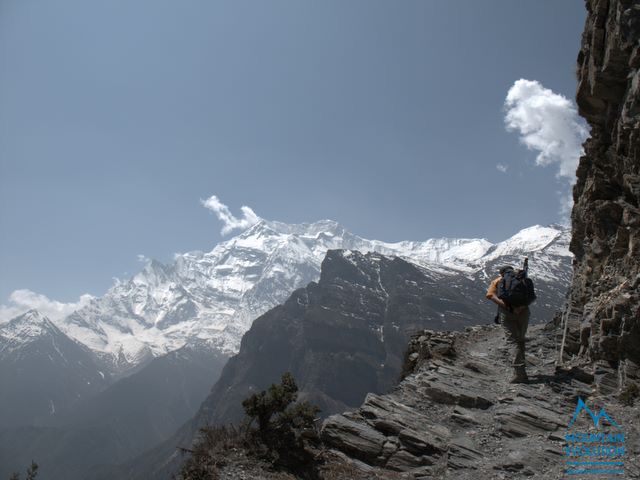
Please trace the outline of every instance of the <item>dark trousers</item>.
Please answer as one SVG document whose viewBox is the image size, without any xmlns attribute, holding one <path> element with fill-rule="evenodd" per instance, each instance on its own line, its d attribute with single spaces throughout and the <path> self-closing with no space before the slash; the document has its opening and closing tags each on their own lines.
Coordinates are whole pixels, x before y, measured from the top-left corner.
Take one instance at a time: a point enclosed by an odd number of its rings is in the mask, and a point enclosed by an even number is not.
<svg viewBox="0 0 640 480">
<path fill-rule="evenodd" d="M 507 343 L 510 347 L 511 352 L 512 364 L 514 368 L 525 367 L 525 337 L 528 326 L 530 314 L 528 307 L 517 313 L 511 312 L 502 308 L 499 308 L 500 321 L 504 329 Z"/>
</svg>

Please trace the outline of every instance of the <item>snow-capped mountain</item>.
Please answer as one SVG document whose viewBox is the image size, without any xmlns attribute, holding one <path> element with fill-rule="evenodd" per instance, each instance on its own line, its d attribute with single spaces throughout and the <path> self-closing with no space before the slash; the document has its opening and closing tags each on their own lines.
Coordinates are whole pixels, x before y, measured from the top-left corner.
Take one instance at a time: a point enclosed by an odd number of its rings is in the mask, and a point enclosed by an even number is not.
<svg viewBox="0 0 640 480">
<path fill-rule="evenodd" d="M 70 339 L 48 319 L 34 309 L 13 319 L 0 327 L 0 407 L 0 427 L 19 425 L 32 425 L 45 422 L 53 415 L 66 408 L 71 408 L 79 401 L 89 397 L 103 389 L 109 382 L 109 376 L 99 370 L 95 363 L 94 355 L 85 347 Z"/>
<path fill-rule="evenodd" d="M 4 358 L 16 350 L 22 348 L 29 343 L 34 342 L 43 337 L 47 336 L 54 338 L 61 334 L 58 328 L 47 318 L 42 315 L 36 310 L 31 310 L 11 320 L 0 327 L 0 358 Z"/>
<path fill-rule="evenodd" d="M 494 244 L 483 239 L 433 239 L 422 242 L 407 242 L 390 243 L 364 239 L 350 233 L 334 221 L 325 220 L 314 223 L 293 225 L 271 221 L 261 220 L 240 234 L 218 245 L 210 252 L 191 252 L 177 255 L 170 266 L 151 260 L 142 271 L 127 281 L 116 283 L 104 296 L 94 299 L 85 307 L 56 323 L 60 329 L 98 354 L 116 371 L 121 371 L 192 342 L 199 342 L 226 353 L 238 352 L 241 338 L 255 318 L 286 299 L 294 290 L 318 279 L 322 261 L 328 249 L 344 249 L 375 252 L 402 257 L 444 275 L 483 279 L 494 276 L 496 264 L 507 261 L 519 263 L 526 254 L 531 258 L 531 277 L 565 285 L 569 282 L 571 255 L 568 250 L 569 230 L 558 226 L 543 227 L 536 226 L 523 230 L 504 242 Z"/>
</svg>

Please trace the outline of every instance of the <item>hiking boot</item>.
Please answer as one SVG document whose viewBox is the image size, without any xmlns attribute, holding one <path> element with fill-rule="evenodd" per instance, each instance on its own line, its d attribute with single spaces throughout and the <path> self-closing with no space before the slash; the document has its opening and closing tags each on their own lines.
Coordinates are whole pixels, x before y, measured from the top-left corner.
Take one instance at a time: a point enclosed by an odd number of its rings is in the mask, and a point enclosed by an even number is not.
<svg viewBox="0 0 640 480">
<path fill-rule="evenodd" d="M 523 367 L 521 368 L 516 367 L 514 370 L 514 374 L 509 383 L 513 384 L 522 383 L 527 383 L 528 381 L 528 377 L 526 371 Z"/>
</svg>

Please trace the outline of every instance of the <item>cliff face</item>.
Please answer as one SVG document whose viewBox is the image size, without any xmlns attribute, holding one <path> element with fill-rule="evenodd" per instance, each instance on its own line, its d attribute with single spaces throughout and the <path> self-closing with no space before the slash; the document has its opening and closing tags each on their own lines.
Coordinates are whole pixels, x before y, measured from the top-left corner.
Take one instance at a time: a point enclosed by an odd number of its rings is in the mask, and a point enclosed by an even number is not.
<svg viewBox="0 0 640 480">
<path fill-rule="evenodd" d="M 580 113 L 591 125 L 591 136 L 584 145 L 585 154 L 580 161 L 574 195 L 571 250 L 575 255 L 574 274 L 565 316 L 568 327 L 565 353 L 581 354 L 595 361 L 607 361 L 614 366 L 620 366 L 621 379 L 636 375 L 640 360 L 640 95 L 640 0 L 587 0 L 588 14 L 578 60 L 578 78 L 577 101 Z"/>
<path fill-rule="evenodd" d="M 465 480 L 508 478 L 565 478 L 564 436 L 578 397 L 583 398 L 590 404 L 605 404 L 610 415 L 626 427 L 628 451 L 626 473 L 630 479 L 638 475 L 638 430 L 634 426 L 638 408 L 629 408 L 610 401 L 610 397 L 593 398 L 591 384 L 594 376 L 578 368 L 556 372 L 553 363 L 557 339 L 555 328 L 537 325 L 529 329 L 527 347 L 529 384 L 509 384 L 510 370 L 502 333 L 497 326 L 472 327 L 465 332 L 421 332 L 410 341 L 408 375 L 393 391 L 385 395 L 369 394 L 359 409 L 330 417 L 323 423 L 322 438 L 331 461 L 347 463 L 360 473 L 346 478 L 409 478 L 413 479 L 446 478 Z M 395 472 L 402 472 L 403 476 L 394 477 Z"/>
</svg>

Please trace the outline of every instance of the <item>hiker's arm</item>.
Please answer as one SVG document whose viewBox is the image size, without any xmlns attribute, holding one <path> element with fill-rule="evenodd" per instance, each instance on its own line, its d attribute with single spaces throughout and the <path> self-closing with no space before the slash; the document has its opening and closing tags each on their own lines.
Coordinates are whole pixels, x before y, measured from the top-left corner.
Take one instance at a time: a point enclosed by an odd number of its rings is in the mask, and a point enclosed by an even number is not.
<svg viewBox="0 0 640 480">
<path fill-rule="evenodd" d="M 494 294 L 487 298 L 499 306 L 505 309 L 508 309 L 507 305 L 504 302 L 504 301 L 499 298 Z"/>
<path fill-rule="evenodd" d="M 507 309 L 506 305 L 497 295 L 498 288 L 498 284 L 501 279 L 500 276 L 492 281 L 485 295 L 487 299 L 495 303 L 501 307 Z"/>
</svg>

